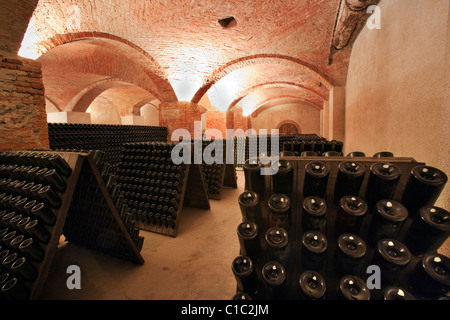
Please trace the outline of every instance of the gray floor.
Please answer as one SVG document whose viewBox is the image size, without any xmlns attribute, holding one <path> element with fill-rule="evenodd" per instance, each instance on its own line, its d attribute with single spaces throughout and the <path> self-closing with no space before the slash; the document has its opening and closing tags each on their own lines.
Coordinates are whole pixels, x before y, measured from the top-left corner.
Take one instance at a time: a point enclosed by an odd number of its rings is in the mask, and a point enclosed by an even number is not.
<svg viewBox="0 0 450 320">
<path fill-rule="evenodd" d="M 40 299 L 114 300 L 118 299 L 183 300 L 229 300 L 235 293 L 236 283 L 231 270 L 231 263 L 240 250 L 236 229 L 241 220 L 241 215 L 237 201 L 239 195 L 243 190 L 244 177 L 242 172 L 238 172 L 238 189 L 223 188 L 221 200 L 210 200 L 211 210 L 203 210 L 184 207 L 182 213 L 177 237 L 170 237 L 150 232 L 140 231 L 140 235 L 145 237 L 143 248 L 141 254 L 146 262 L 142 265 L 138 265 L 73 245 L 68 245 L 58 250 Z M 66 282 L 69 276 L 66 272 L 69 265 L 78 265 L 81 270 L 81 289 L 67 290 Z"/>
</svg>

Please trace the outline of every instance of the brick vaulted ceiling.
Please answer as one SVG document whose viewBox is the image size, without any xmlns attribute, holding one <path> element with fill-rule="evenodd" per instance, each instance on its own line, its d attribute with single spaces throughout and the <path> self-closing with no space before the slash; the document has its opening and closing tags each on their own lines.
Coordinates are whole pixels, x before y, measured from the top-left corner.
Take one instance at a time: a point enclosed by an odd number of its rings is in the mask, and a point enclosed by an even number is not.
<svg viewBox="0 0 450 320">
<path fill-rule="evenodd" d="M 214 108 L 224 112 L 238 105 L 245 106 L 251 110 L 288 97 L 306 102 L 320 110 L 332 87 L 345 85 L 352 40 L 368 16 L 364 8 L 378 1 L 358 0 L 167 0 L 40 0 L 34 12 L 25 39 L 31 39 L 34 51 L 42 65 L 47 94 L 63 111 L 71 108 L 79 101 L 91 101 L 82 94 L 96 95 L 115 85 L 133 84 L 147 91 L 150 97 L 169 102 L 182 100 L 200 103 L 206 95 Z M 227 27 L 220 26 L 218 20 L 232 16 L 236 20 Z M 344 36 L 344 45 L 337 46 L 336 38 L 342 42 Z"/>
</svg>

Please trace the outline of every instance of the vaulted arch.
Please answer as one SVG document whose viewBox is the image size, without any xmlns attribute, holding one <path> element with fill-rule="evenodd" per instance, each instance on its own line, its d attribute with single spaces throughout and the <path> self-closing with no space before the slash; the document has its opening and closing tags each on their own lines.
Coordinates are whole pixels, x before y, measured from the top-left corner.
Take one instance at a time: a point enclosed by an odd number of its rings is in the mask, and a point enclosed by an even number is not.
<svg viewBox="0 0 450 320">
<path fill-rule="evenodd" d="M 191 100 L 194 103 L 198 103 L 206 92 L 215 84 L 220 80 L 231 73 L 242 68 L 259 64 L 276 65 L 284 67 L 288 66 L 296 70 L 300 74 L 304 75 L 314 80 L 316 86 L 324 85 L 329 90 L 332 88 L 333 84 L 331 80 L 314 66 L 299 59 L 284 55 L 276 54 L 258 54 L 237 59 L 230 62 L 216 70 L 204 83 Z M 274 67 L 272 75 L 276 75 L 276 69 Z"/>
<path fill-rule="evenodd" d="M 290 89 L 300 95 L 301 94 L 305 95 L 305 99 L 310 99 L 311 103 L 317 105 L 323 105 L 321 104 L 329 98 L 319 92 L 313 89 L 307 87 L 301 84 L 285 81 L 273 81 L 259 84 L 246 89 L 239 93 L 238 99 L 236 99 L 229 105 L 228 110 L 230 110 L 246 97 L 250 95 L 259 91 L 263 91 L 266 89 L 272 89 L 277 88 L 286 89 Z M 273 94 L 268 94 L 273 96 L 274 98 L 279 95 L 278 92 L 274 97 Z"/>
</svg>

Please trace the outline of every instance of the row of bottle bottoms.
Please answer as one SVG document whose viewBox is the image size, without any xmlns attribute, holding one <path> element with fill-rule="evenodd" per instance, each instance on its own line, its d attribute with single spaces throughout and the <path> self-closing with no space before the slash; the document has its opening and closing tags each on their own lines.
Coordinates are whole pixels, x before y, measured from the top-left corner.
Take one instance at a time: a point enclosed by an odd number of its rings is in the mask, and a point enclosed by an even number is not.
<svg viewBox="0 0 450 320">
<path fill-rule="evenodd" d="M 152 153 L 154 151 L 158 154 L 163 154 L 168 155 L 176 144 L 171 142 L 155 141 L 149 141 L 147 142 L 125 143 L 123 145 L 122 153 L 125 157 L 127 155 L 134 156 L 138 155 L 143 155 L 147 154 L 149 149 Z"/>
<path fill-rule="evenodd" d="M 0 229 L 0 236 L 1 240 L 0 247 L 0 299 L 21 300 L 28 299 L 33 284 L 36 280 L 38 276 L 39 265 L 44 259 L 46 252 L 45 241 L 48 241 L 49 236 L 47 230 L 38 225 L 38 221 L 34 220 L 24 226 L 12 221 L 11 224 L 3 225 Z M 36 238 L 37 229 L 41 229 L 42 234 Z"/>
<path fill-rule="evenodd" d="M 46 255 L 47 246 L 51 239 L 51 229 L 55 224 L 57 218 L 56 214 L 62 202 L 61 195 L 65 192 L 67 185 L 66 179 L 71 175 L 72 169 L 60 155 L 49 152 L 35 151 L 21 151 L 17 152 L 0 152 L 0 280 L 0 299 L 28 299 L 34 282 L 37 278 L 39 267 Z"/>
<path fill-rule="evenodd" d="M 209 173 L 205 173 L 203 170 L 204 174 L 204 179 L 208 194 L 216 194 L 220 193 L 223 183 L 223 174 L 222 176 L 223 171 L 218 172 L 213 174 Z"/>
<path fill-rule="evenodd" d="M 176 225 L 176 219 L 177 215 L 176 211 L 173 207 L 158 205 L 152 210 L 150 207 L 149 211 L 142 210 L 138 210 L 134 209 L 131 211 L 135 218 L 138 223 L 142 223 L 145 225 L 152 225 L 157 227 L 161 227 L 170 228 L 174 229 Z"/>
<path fill-rule="evenodd" d="M 61 176 L 53 169 L 34 167 L 32 174 L 28 171 L 28 176 L 11 176 L 0 179 L 0 208 L 4 217 L 15 213 L 37 218 L 49 226 L 53 226 L 56 221 L 56 212 L 60 207 L 62 203 L 62 195 L 65 191 L 67 187 L 66 177 Z"/>
<path fill-rule="evenodd" d="M 424 206 L 406 231 L 405 239 L 401 241 L 397 239 L 401 225 L 408 215 L 406 209 L 398 202 L 391 200 L 382 200 L 377 203 L 377 211 L 371 213 L 371 222 L 364 240 L 360 232 L 360 223 L 354 223 L 347 218 L 354 210 L 358 211 L 359 206 L 355 205 L 356 198 L 352 196 L 344 197 L 341 208 L 337 214 L 333 236 L 337 237 L 336 248 L 329 248 L 326 227 L 327 202 L 317 197 L 304 198 L 301 215 L 297 218 L 301 219 L 301 242 L 295 244 L 290 241 L 287 230 L 290 230 L 289 215 L 285 211 L 280 215 L 278 204 L 283 204 L 285 208 L 289 208 L 289 199 L 284 195 L 274 195 L 268 200 L 269 214 L 267 221 L 262 221 L 260 207 L 252 207 L 253 211 L 248 211 L 249 205 L 257 196 L 255 192 L 244 191 L 239 198 L 243 222 L 239 225 L 237 230 L 240 246 L 240 263 L 246 262 L 245 271 L 247 271 L 251 264 L 267 261 L 275 265 L 273 273 L 278 275 L 281 269 L 283 278 L 285 272 L 281 267 L 301 257 L 298 269 L 319 272 L 327 265 L 327 259 L 333 259 L 334 272 L 339 277 L 349 274 L 359 277 L 363 276 L 363 267 L 368 257 L 368 247 L 374 247 L 375 252 L 373 264 L 381 266 L 381 276 L 384 288 L 398 285 L 399 274 L 408 266 L 414 254 L 421 255 L 436 251 L 450 234 L 450 215 L 448 211 L 435 206 Z M 450 290 L 450 276 L 449 259 L 444 256 L 437 256 L 438 268 L 427 270 L 431 281 L 424 283 L 435 291 L 420 293 L 420 295 L 429 296 L 436 292 L 443 296 Z M 241 276 L 235 274 L 240 291 L 244 291 Z M 410 284 L 419 290 L 424 284 L 422 280 L 418 286 L 417 282 Z M 259 295 L 253 288 L 246 293 Z M 336 254 L 333 258 L 329 256 L 330 249 Z M 301 246 L 300 251 L 294 251 L 297 245 Z M 269 299 L 273 288 L 269 288 Z M 255 286 L 254 278 L 250 283 Z M 363 203 L 363 199 L 359 199 L 359 204 Z M 366 206 L 362 211 L 367 212 Z M 434 281 L 435 277 L 441 280 Z"/>
<path fill-rule="evenodd" d="M 448 299 L 449 285 L 448 275 L 450 259 L 436 252 L 430 252 L 421 257 L 407 273 L 404 268 L 401 282 L 398 277 L 401 272 L 397 265 L 392 268 L 390 262 L 380 256 L 386 252 L 379 251 L 374 257 L 373 265 L 381 264 L 381 276 L 382 286 L 374 287 L 360 275 L 347 273 L 338 275 L 336 287 L 330 287 L 328 278 L 320 271 L 314 270 L 300 269 L 298 274 L 293 280 L 289 279 L 288 271 L 283 264 L 275 260 L 266 262 L 260 269 L 256 268 L 254 261 L 246 255 L 239 255 L 232 261 L 232 271 L 237 283 L 237 292 L 233 300 L 250 300 L 254 299 L 281 300 L 289 299 L 314 300 L 336 299 L 341 300 L 372 300 L 376 299 L 395 300 Z M 386 244 L 396 240 L 385 239 Z"/>
<path fill-rule="evenodd" d="M 53 207 L 47 207 L 44 202 L 39 202 L 42 198 L 37 200 L 20 196 L 14 196 L 4 193 L 0 195 L 0 227 L 0 271 L 0 299 L 9 299 L 13 300 L 22 299 L 27 299 L 30 293 L 33 283 L 37 278 L 40 263 L 44 260 L 47 246 L 51 239 L 51 229 L 56 221 L 56 216 Z M 43 194 L 46 199 L 50 189 L 47 187 L 40 188 L 38 194 Z M 57 202 L 52 202 L 54 207 L 56 203 Z"/>
<path fill-rule="evenodd" d="M 304 180 L 302 184 L 302 197 L 315 196 L 326 199 L 333 199 L 337 205 L 344 196 L 352 195 L 359 196 L 366 173 L 366 166 L 354 161 L 344 161 L 339 164 L 335 184 L 333 188 L 334 192 L 331 196 L 327 191 L 330 172 L 330 165 L 323 161 L 311 161 L 306 164 Z M 412 169 L 402 192 L 400 201 L 407 210 L 410 217 L 414 217 L 423 206 L 435 203 L 446 184 L 448 179 L 445 173 L 434 167 L 419 165 Z M 371 165 L 365 193 L 362 197 L 371 210 L 378 201 L 385 199 L 393 199 L 396 193 L 401 174 L 401 170 L 393 163 L 378 162 Z M 271 178 L 273 193 L 284 194 L 290 197 L 297 188 L 294 189 L 294 166 L 292 161 L 281 159 L 271 164 L 277 167 L 277 172 Z M 270 188 L 266 184 L 266 177 L 260 173 L 263 166 L 259 160 L 250 159 L 244 164 L 245 184 L 245 190 L 255 191 L 262 198 Z"/>
<path fill-rule="evenodd" d="M 416 215 L 412 216 L 410 225 L 405 223 L 410 215 L 407 210 L 400 202 L 389 199 L 384 199 L 377 202 L 371 210 L 362 198 L 355 196 L 345 196 L 341 198 L 334 217 L 334 226 L 327 226 L 329 213 L 327 202 L 322 198 L 315 196 L 310 196 L 303 199 L 300 213 L 291 208 L 289 196 L 281 194 L 275 194 L 269 197 L 268 204 L 268 219 L 262 220 L 262 209 L 258 194 L 253 191 L 244 191 L 240 195 L 238 200 L 243 221 L 254 224 L 263 230 L 272 227 L 279 227 L 289 231 L 293 222 L 299 223 L 302 231 L 316 230 L 325 233 L 331 227 L 336 235 L 347 233 L 352 233 L 360 235 L 373 247 L 381 238 L 392 238 L 396 239 L 401 235 L 411 251 L 417 254 L 424 253 L 439 248 L 450 234 L 450 212 L 440 207 L 428 205 L 422 207 Z"/>
<path fill-rule="evenodd" d="M 103 124 L 93 124 L 71 123 L 55 123 L 51 122 L 53 123 L 48 123 L 49 130 L 54 129 L 65 129 L 69 128 L 78 129 L 87 129 L 85 130 L 94 129 L 103 129 L 107 132 L 113 129 L 118 129 L 126 131 L 132 131 L 137 129 L 146 130 L 146 131 L 151 130 L 155 130 L 168 129 L 165 127 L 154 126 L 140 125 L 125 125 Z"/>
<path fill-rule="evenodd" d="M 109 139 L 113 138 L 124 141 L 129 141 L 129 143 L 135 143 L 141 141 L 167 141 L 167 127 L 133 126 L 125 126 L 103 125 L 95 125 L 75 126 L 75 124 L 49 124 L 48 128 L 49 130 L 49 139 L 61 139 L 73 137 L 93 139 L 100 142 L 105 139 Z M 144 138 L 148 140 L 143 140 Z"/>
</svg>

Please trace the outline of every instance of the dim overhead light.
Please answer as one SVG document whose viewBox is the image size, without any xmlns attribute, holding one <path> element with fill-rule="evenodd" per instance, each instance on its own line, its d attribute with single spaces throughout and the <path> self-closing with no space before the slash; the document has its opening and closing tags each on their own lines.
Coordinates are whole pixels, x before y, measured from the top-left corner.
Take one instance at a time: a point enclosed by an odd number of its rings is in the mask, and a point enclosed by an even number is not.
<svg viewBox="0 0 450 320">
<path fill-rule="evenodd" d="M 237 23 L 234 17 L 230 16 L 230 17 L 223 18 L 218 20 L 219 24 L 224 28 L 229 28 L 237 25 Z"/>
</svg>

